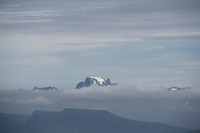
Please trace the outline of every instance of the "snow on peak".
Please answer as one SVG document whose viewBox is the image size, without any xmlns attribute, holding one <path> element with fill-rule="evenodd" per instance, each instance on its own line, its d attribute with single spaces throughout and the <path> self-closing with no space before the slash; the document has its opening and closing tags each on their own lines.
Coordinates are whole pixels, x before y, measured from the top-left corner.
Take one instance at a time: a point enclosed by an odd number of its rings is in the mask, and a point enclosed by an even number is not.
<svg viewBox="0 0 200 133">
<path fill-rule="evenodd" d="M 88 87 L 94 84 L 98 85 L 99 86 L 106 86 L 111 85 L 115 85 L 118 83 L 111 83 L 109 77 L 106 81 L 103 77 L 99 76 L 101 77 L 87 77 L 84 82 L 82 81 L 77 84 L 76 89 L 79 89 L 84 87 Z"/>
<path fill-rule="evenodd" d="M 90 77 L 91 79 L 95 79 L 98 84 L 102 85 L 106 82 L 105 81 L 102 77 Z"/>
<path fill-rule="evenodd" d="M 170 91 L 174 91 L 185 90 L 189 90 L 191 88 L 187 87 L 181 87 L 183 88 L 177 87 L 171 87 L 167 89 Z"/>
</svg>

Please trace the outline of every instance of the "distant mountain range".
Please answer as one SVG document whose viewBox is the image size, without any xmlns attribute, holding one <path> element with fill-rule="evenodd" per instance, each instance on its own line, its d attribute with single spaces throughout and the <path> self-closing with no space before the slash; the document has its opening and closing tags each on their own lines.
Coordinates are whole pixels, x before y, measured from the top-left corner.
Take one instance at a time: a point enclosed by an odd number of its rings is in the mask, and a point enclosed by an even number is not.
<svg viewBox="0 0 200 133">
<path fill-rule="evenodd" d="M 88 87 L 92 85 L 104 86 L 108 86 L 117 85 L 117 83 L 111 83 L 110 79 L 108 77 L 106 80 L 102 77 L 86 77 L 86 78 L 84 82 L 82 81 L 77 84 L 76 89 L 79 89 L 84 87 Z"/>
<path fill-rule="evenodd" d="M 0 113 L 0 132 L 3 133 L 199 133 L 200 130 L 191 130 L 179 127 L 174 127 L 166 124 L 140 121 L 126 119 L 115 115 L 106 111 L 100 110 L 73 109 L 65 109 L 62 111 L 57 112 L 41 111 L 34 111 L 31 116 L 21 115 L 12 115 Z"/>
<path fill-rule="evenodd" d="M 50 86 L 46 87 L 36 87 L 36 86 L 31 90 L 36 91 L 46 91 L 59 90 L 55 87 Z"/>
<path fill-rule="evenodd" d="M 22 126 L 26 123 L 26 120 L 31 116 L 27 115 L 23 115 L 13 114 L 8 114 L 0 113 L 0 133 L 17 133 Z"/>
</svg>

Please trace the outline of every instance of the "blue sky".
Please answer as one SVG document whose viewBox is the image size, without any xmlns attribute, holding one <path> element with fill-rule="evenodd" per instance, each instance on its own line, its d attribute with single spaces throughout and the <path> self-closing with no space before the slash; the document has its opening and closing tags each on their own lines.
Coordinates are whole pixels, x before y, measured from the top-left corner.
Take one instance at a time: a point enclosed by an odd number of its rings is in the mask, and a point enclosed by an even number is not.
<svg viewBox="0 0 200 133">
<path fill-rule="evenodd" d="M 55 1 L 51 0 L 36 1 L 22 0 L 15 1 L 13 0 L 0 0 L 0 81 L 1 89 L 17 89 L 21 88 L 28 89 L 33 88 L 33 86 L 55 86 L 60 88 L 75 87 L 78 82 L 89 76 L 98 76 L 109 77 L 111 81 L 129 85 L 140 86 L 170 87 L 173 86 L 200 86 L 200 21 L 200 2 L 197 0 L 175 0 L 171 1 L 167 0 L 150 0 L 146 1 L 142 0 L 69 0 L 66 1 L 62 0 Z"/>
</svg>

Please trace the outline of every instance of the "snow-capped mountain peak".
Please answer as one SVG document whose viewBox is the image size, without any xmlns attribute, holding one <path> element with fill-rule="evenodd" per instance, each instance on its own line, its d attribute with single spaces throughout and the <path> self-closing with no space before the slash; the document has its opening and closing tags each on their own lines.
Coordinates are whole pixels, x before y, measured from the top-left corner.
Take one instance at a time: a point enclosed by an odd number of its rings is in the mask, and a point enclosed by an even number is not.
<svg viewBox="0 0 200 133">
<path fill-rule="evenodd" d="M 101 77 L 87 77 L 84 82 L 82 81 L 77 84 L 76 89 L 79 89 L 84 87 L 88 87 L 94 84 L 98 85 L 99 86 L 105 86 L 112 85 L 116 85 L 116 83 L 111 83 L 109 77 L 106 81 L 103 77 L 99 76 Z"/>
<path fill-rule="evenodd" d="M 101 85 L 105 84 L 105 80 L 101 77 L 89 77 L 92 79 L 96 80 L 96 83 Z"/>
<path fill-rule="evenodd" d="M 187 87 L 181 87 L 183 88 L 179 87 L 171 87 L 167 89 L 170 91 L 174 91 L 185 90 L 189 90 L 191 88 Z"/>
</svg>

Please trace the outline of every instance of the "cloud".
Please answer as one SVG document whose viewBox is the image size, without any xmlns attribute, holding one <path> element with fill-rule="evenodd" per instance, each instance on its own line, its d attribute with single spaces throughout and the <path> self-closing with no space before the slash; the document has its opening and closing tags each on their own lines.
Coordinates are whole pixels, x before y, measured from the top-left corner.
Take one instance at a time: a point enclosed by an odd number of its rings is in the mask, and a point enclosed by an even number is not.
<svg viewBox="0 0 200 133">
<path fill-rule="evenodd" d="M 124 42 L 129 42 L 134 44 L 138 41 L 146 41 L 147 44 L 149 40 L 199 38 L 199 22 L 200 21 L 192 11 L 200 12 L 196 8 L 198 2 L 194 0 L 190 2 L 185 1 L 181 2 L 178 0 L 174 2 L 162 1 L 157 2 L 153 0 L 147 2 L 145 1 L 133 1 L 127 0 L 123 1 L 119 0 L 115 1 L 111 0 L 107 1 L 98 1 L 100 0 L 82 2 L 82 1 L 75 2 L 70 0 L 65 2 L 57 1 L 51 1 L 51 0 L 45 3 L 41 1 L 27 2 L 1 2 L 3 3 L 0 9 L 1 22 L 0 26 L 2 30 L 0 38 L 2 47 L 1 51 L 17 51 L 23 53 L 39 53 L 53 51 L 62 51 L 85 50 L 93 48 L 103 47 L 113 45 L 113 43 L 124 45 Z"/>
<path fill-rule="evenodd" d="M 167 90 L 167 86 L 166 88 L 157 87 L 159 88 L 136 87 L 131 85 L 127 86 L 121 85 L 117 85 L 119 86 L 102 87 L 98 87 L 94 86 L 86 88 L 80 89 L 62 89 L 58 91 L 42 92 L 44 91 L 38 92 L 26 90 L 11 90 L 7 91 L 5 90 L 1 90 L 1 92 L 0 99 L 1 97 L 1 102 L 4 102 L 17 101 L 14 103 L 19 104 L 44 104 L 49 105 L 53 103 L 59 102 L 63 103 L 66 102 L 70 102 L 82 100 L 95 101 L 121 101 L 126 100 L 124 101 L 130 100 L 130 101 L 134 99 L 165 99 L 178 100 L 176 99 L 182 100 L 186 99 L 190 100 L 199 99 L 198 97 L 200 93 L 197 88 L 193 88 L 190 90 L 171 92 Z"/>
<path fill-rule="evenodd" d="M 9 24 L 26 23 L 40 23 L 49 22 L 53 20 L 49 17 L 53 17 L 60 16 L 57 12 L 48 10 L 41 10 L 33 11 L 35 10 L 30 11 L 26 10 L 20 10 L 12 8 L 10 9 L 0 9 L 1 12 L 0 13 L 1 18 L 0 23 L 1 24 Z"/>
<path fill-rule="evenodd" d="M 200 32 L 198 31 L 188 31 L 187 33 L 181 32 L 169 32 L 163 33 L 161 32 L 156 34 L 156 33 L 152 35 L 152 39 L 192 39 L 199 38 L 200 36 Z"/>
<path fill-rule="evenodd" d="M 14 101 L 12 100 L 8 97 L 5 97 L 0 99 L 0 103 L 7 103 L 5 104 L 11 103 Z"/>
<path fill-rule="evenodd" d="M 20 99 L 16 101 L 16 104 L 18 104 L 26 106 L 40 105 L 41 107 L 41 105 L 46 106 L 52 105 L 53 103 L 49 100 L 43 96 L 37 96 L 36 98 L 32 99 Z"/>
</svg>

